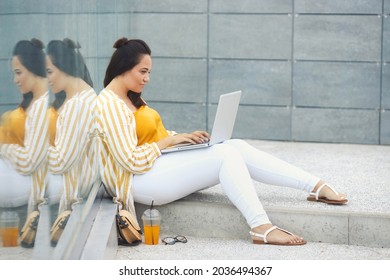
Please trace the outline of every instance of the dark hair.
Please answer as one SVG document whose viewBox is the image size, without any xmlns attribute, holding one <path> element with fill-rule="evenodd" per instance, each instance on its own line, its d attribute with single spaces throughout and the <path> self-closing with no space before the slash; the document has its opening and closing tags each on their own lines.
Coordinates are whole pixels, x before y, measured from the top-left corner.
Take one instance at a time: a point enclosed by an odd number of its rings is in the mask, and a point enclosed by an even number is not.
<svg viewBox="0 0 390 280">
<path fill-rule="evenodd" d="M 31 102 L 33 98 L 33 93 L 31 92 L 26 93 L 22 94 L 22 98 L 23 98 L 21 102 L 18 107 L 20 107 L 25 111 L 27 109 Z"/>
<path fill-rule="evenodd" d="M 20 62 L 27 70 L 36 75 L 44 78 L 46 77 L 46 73 L 45 54 L 43 50 L 44 46 L 40 40 L 34 38 L 30 40 L 22 40 L 17 43 L 14 48 L 12 55 L 18 57 Z M 23 93 L 23 99 L 19 106 L 24 110 L 26 110 L 30 104 L 33 98 L 33 92 Z"/>
<path fill-rule="evenodd" d="M 104 88 L 116 77 L 130 70 L 136 66 L 140 61 L 144 55 L 151 55 L 151 51 L 148 45 L 142 40 L 138 39 L 133 39 L 129 40 L 124 37 L 117 40 L 113 46 L 116 49 L 113 54 L 107 68 L 104 80 Z M 138 108 L 141 106 L 146 104 L 141 97 L 141 93 L 136 93 L 129 90 L 127 95 L 132 102 L 135 107 Z"/>
<path fill-rule="evenodd" d="M 57 92 L 59 93 L 54 94 L 54 99 L 51 104 L 51 105 L 56 111 L 61 107 L 64 102 L 66 98 L 66 92 L 62 90 L 63 91 Z"/>
<path fill-rule="evenodd" d="M 43 50 L 44 46 L 40 40 L 34 38 L 29 41 L 25 40 L 19 41 L 15 46 L 13 50 L 13 56 L 17 56 L 22 65 L 28 69 L 31 72 L 38 76 L 42 77 L 46 77 L 46 71 L 45 54 Z"/>
<path fill-rule="evenodd" d="M 83 79 L 86 83 L 93 87 L 92 78 L 91 80 L 90 74 L 86 65 L 83 57 L 78 49 L 82 47 L 79 44 L 68 38 L 63 39 L 65 40 L 54 40 L 50 41 L 47 47 L 47 53 L 51 59 L 52 62 L 57 68 L 71 76 L 76 77 Z"/>
</svg>

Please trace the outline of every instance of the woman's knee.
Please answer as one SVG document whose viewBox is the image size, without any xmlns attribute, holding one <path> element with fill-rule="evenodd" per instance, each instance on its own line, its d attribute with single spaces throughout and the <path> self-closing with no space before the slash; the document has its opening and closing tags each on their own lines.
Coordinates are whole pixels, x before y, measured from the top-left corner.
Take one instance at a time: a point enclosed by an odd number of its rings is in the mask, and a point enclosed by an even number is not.
<svg viewBox="0 0 390 280">
<path fill-rule="evenodd" d="M 229 139 L 229 142 L 224 141 L 226 142 L 219 144 L 215 145 L 211 148 L 215 148 L 215 153 L 216 153 L 220 156 L 223 161 L 229 161 L 229 162 L 233 161 L 237 161 L 237 163 L 243 161 L 245 161 L 243 155 L 243 147 L 240 146 L 242 143 L 239 142 L 243 140 L 231 141 Z"/>
<path fill-rule="evenodd" d="M 250 145 L 245 141 L 241 139 L 230 139 L 223 142 L 226 144 L 228 144 L 238 149 L 240 149 L 242 147 Z"/>
<path fill-rule="evenodd" d="M 29 198 L 31 190 L 31 181 L 30 177 L 22 178 L 10 176 L 0 176 L 2 183 L 0 187 L 0 207 L 17 207 L 25 205 L 28 203 Z"/>
<path fill-rule="evenodd" d="M 225 157 L 227 155 L 233 155 L 239 152 L 236 146 L 226 141 L 225 142 L 215 145 L 213 145 L 210 149 L 214 152 L 215 152 Z"/>
</svg>

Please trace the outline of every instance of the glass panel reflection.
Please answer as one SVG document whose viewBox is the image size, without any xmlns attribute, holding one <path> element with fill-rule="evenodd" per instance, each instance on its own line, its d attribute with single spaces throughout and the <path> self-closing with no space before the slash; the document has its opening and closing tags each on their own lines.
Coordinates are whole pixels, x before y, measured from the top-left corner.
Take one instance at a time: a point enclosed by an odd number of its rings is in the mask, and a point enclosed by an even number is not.
<svg viewBox="0 0 390 280">
<path fill-rule="evenodd" d="M 1 148 L 1 155 L 0 159 L 2 184 L 0 186 L 1 198 L 0 202 L 2 222 L 1 230 L 3 245 L 10 244 L 10 232 L 15 230 L 9 226 L 12 213 L 14 218 L 21 221 L 20 239 L 12 243 L 29 249 L 34 246 L 35 239 L 39 217 L 39 205 L 45 203 L 46 177 L 47 168 L 46 164 L 48 123 L 46 116 L 49 96 L 46 78 L 44 44 L 36 38 L 29 40 L 20 40 L 13 49 L 11 61 L 13 81 L 22 95 L 22 100 L 16 109 L 6 112 L 2 115 L 0 132 Z M 21 220 L 16 214 L 18 211 L 27 216 Z M 27 206 L 27 211 L 23 213 L 23 206 Z"/>
<path fill-rule="evenodd" d="M 66 256 L 60 251 L 78 242 L 81 234 L 80 226 L 85 222 L 100 186 L 96 160 L 96 140 L 94 112 L 96 93 L 93 86 L 91 71 L 86 62 L 96 66 L 96 43 L 89 35 L 95 34 L 96 8 L 96 1 L 90 1 L 82 8 L 78 1 L 71 0 L 60 5 L 53 5 L 50 1 L 40 0 L 22 7 L 20 1 L 4 2 L 0 0 L 0 34 L 8 38 L 0 43 L 0 113 L 1 117 L 0 130 L 0 259 L 48 259 Z M 85 59 L 83 52 L 87 54 Z"/>
<path fill-rule="evenodd" d="M 47 49 L 47 72 L 49 84 L 52 92 L 56 97 L 50 110 L 50 128 L 56 130 L 50 132 L 51 137 L 48 155 L 49 183 L 49 195 L 54 201 L 61 192 L 58 214 L 51 229 L 51 242 L 52 246 L 56 245 L 69 219 L 75 205 L 80 204 L 88 195 L 93 182 L 97 180 L 97 171 L 95 161 L 94 137 L 95 131 L 95 122 L 94 111 L 96 95 L 88 69 L 79 50 L 80 44 L 68 38 L 62 40 L 53 40 L 49 42 Z"/>
</svg>

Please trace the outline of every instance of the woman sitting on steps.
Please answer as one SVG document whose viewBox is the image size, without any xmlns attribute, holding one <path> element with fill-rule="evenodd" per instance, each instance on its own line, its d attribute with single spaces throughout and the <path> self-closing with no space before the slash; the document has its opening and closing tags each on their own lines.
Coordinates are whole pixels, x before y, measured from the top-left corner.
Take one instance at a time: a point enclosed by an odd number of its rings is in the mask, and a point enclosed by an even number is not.
<svg viewBox="0 0 390 280">
<path fill-rule="evenodd" d="M 346 196 L 338 193 L 321 179 L 253 147 L 243 140 L 232 139 L 208 148 L 161 155 L 161 150 L 169 146 L 182 143 L 202 143 L 208 140 L 209 136 L 207 132 L 197 131 L 190 133 L 177 133 L 165 129 L 164 125 L 158 113 L 147 105 L 141 97 L 144 86 L 149 82 L 152 65 L 151 50 L 144 41 L 121 38 L 114 45 L 115 51 L 112 56 L 106 72 L 103 89 L 97 99 L 97 118 L 101 150 L 100 155 L 101 177 L 110 195 L 135 216 L 134 201 L 148 205 L 153 201 L 155 205 L 167 204 L 200 190 L 220 183 L 225 193 L 245 218 L 250 228 L 250 234 L 254 244 L 293 245 L 303 245 L 307 242 L 301 237 L 273 225 L 269 219 L 256 193 L 252 179 L 268 184 L 295 188 L 309 193 L 308 200 L 336 204 L 346 204 Z"/>
</svg>

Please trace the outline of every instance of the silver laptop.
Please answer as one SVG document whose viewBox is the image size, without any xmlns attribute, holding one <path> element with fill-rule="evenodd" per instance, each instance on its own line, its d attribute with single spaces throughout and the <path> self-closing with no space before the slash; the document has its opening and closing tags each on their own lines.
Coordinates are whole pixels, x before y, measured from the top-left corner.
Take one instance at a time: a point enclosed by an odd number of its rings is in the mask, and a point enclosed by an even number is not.
<svg viewBox="0 0 390 280">
<path fill-rule="evenodd" d="M 220 143 L 231 138 L 238 109 L 241 96 L 241 90 L 233 92 L 220 95 L 219 101 L 210 138 L 209 142 L 200 144 L 181 144 L 177 145 L 161 150 L 162 154 L 167 153 L 209 147 L 215 144 Z"/>
</svg>

